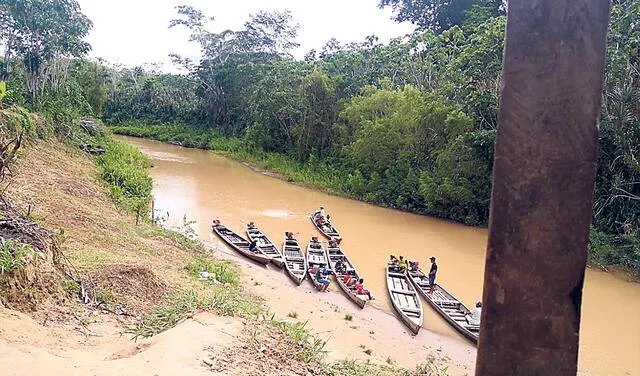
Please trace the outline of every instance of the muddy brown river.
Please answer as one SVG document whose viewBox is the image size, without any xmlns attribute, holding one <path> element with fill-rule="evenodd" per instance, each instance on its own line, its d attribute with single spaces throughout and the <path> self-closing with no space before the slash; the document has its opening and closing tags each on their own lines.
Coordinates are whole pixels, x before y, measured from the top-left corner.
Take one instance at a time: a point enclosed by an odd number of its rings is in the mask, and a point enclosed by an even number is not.
<svg viewBox="0 0 640 376">
<path fill-rule="evenodd" d="M 375 306 L 384 310 L 392 310 L 387 294 L 383 268 L 390 254 L 419 260 L 422 267 L 426 269 L 430 255 L 438 258 L 438 282 L 469 306 L 481 299 L 487 231 L 427 217 L 402 212 L 330 195 L 292 184 L 255 172 L 241 163 L 205 151 L 172 146 L 155 141 L 126 137 L 117 137 L 137 147 L 152 159 L 154 166 L 151 170 L 155 208 L 168 219 L 168 225 L 182 225 L 184 217 L 197 222 L 193 226 L 202 241 L 214 243 L 218 240 L 210 231 L 211 220 L 217 216 L 229 227 L 243 234 L 246 221 L 254 221 L 275 243 L 280 243 L 286 231 L 297 232 L 302 244 L 306 244 L 309 238 L 318 234 L 308 218 L 309 213 L 323 204 L 343 237 L 343 248 L 365 279 L 365 284 L 377 298 Z M 640 284 L 627 282 L 614 275 L 588 269 L 584 288 L 579 363 L 580 373 L 596 375 L 640 375 Z M 425 312 L 423 329 L 466 341 L 424 302 Z"/>
</svg>

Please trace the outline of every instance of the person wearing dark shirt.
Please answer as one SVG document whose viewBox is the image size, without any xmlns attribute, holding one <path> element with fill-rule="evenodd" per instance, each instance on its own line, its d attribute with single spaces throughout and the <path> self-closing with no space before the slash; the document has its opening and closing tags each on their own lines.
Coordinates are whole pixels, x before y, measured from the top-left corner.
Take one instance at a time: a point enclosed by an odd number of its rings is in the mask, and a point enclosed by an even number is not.
<svg viewBox="0 0 640 376">
<path fill-rule="evenodd" d="M 429 294 L 432 294 L 435 288 L 435 281 L 438 268 L 437 264 L 436 263 L 436 258 L 432 256 L 430 259 L 432 265 L 431 266 L 430 271 L 428 275 L 429 279 L 429 283 L 430 287 Z"/>
</svg>

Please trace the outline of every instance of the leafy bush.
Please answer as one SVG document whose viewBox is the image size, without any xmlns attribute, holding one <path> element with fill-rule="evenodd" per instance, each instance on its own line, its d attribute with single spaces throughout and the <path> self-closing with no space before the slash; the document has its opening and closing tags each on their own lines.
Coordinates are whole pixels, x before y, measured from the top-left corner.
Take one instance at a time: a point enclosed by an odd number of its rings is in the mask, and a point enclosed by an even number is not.
<svg viewBox="0 0 640 376">
<path fill-rule="evenodd" d="M 105 152 L 98 156 L 96 160 L 101 169 L 100 176 L 108 185 L 112 199 L 120 207 L 135 214 L 140 218 L 148 216 L 150 212 L 152 181 L 147 170 L 151 165 L 147 157 L 134 147 L 122 142 L 108 139 L 104 139 Z"/>
<path fill-rule="evenodd" d="M 4 280 L 9 275 L 21 270 L 36 257 L 36 253 L 30 244 L 23 244 L 17 241 L 0 237 L 0 278 Z"/>
</svg>

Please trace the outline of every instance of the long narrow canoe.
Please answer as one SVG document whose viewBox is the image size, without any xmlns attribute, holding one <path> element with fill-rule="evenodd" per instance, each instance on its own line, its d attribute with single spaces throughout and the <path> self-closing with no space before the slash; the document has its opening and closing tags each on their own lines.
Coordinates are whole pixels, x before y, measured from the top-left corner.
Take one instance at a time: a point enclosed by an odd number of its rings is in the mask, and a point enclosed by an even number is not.
<svg viewBox="0 0 640 376">
<path fill-rule="evenodd" d="M 429 277 L 419 270 L 417 271 L 409 271 L 408 274 L 410 279 L 416 288 L 432 307 L 448 322 L 463 335 L 476 344 L 479 336 L 479 326 L 469 324 L 465 316 L 470 314 L 470 310 L 459 300 L 452 294 L 436 283 L 434 287 L 433 294 L 429 294 L 430 286 L 428 278 Z"/>
<path fill-rule="evenodd" d="M 270 263 L 270 258 L 261 251 L 261 250 L 255 253 L 249 250 L 250 242 L 243 238 L 239 235 L 220 224 L 213 223 L 212 227 L 214 232 L 231 247 L 241 254 L 263 265 Z"/>
<path fill-rule="evenodd" d="M 350 300 L 357 304 L 360 308 L 364 308 L 365 304 L 369 299 L 368 295 L 358 295 L 353 283 L 348 287 L 344 280 L 345 276 L 350 275 L 352 279 L 356 281 L 360 279 L 360 275 L 353 264 L 342 250 L 339 245 L 330 242 L 329 246 L 327 248 L 327 257 L 329 261 L 329 266 L 334 272 L 338 284 Z M 341 259 L 343 256 L 344 258 L 343 264 L 346 266 L 345 270 L 337 270 L 335 266 L 337 261 Z"/>
<path fill-rule="evenodd" d="M 394 308 L 398 313 L 400 318 L 409 328 L 415 334 L 419 333 L 423 320 L 423 310 L 421 301 L 415 289 L 406 275 L 402 273 L 396 265 L 390 264 L 386 268 L 386 278 L 388 291 Z"/>
<path fill-rule="evenodd" d="M 326 254 L 321 242 L 314 236 L 309 242 L 307 249 L 307 258 L 309 270 L 309 275 L 310 279 L 315 287 L 318 288 L 320 287 L 315 274 L 311 272 L 312 268 L 317 265 L 319 267 L 326 268 L 328 265 Z"/>
<path fill-rule="evenodd" d="M 340 234 L 336 228 L 328 222 L 325 222 L 321 227 L 316 221 L 316 214 L 311 214 L 310 218 L 315 227 L 326 237 L 330 239 L 333 238 L 340 238 Z"/>
<path fill-rule="evenodd" d="M 250 241 L 256 241 L 257 246 L 261 249 L 264 254 L 268 256 L 273 264 L 282 269 L 284 265 L 284 260 L 281 253 L 273 242 L 258 228 L 254 225 L 248 223 L 246 232 L 248 237 Z"/>
<path fill-rule="evenodd" d="M 301 284 L 305 277 L 307 272 L 307 263 L 303 252 L 297 240 L 292 238 L 285 238 L 282 249 L 285 263 L 285 269 L 288 275 L 299 285 Z"/>
</svg>

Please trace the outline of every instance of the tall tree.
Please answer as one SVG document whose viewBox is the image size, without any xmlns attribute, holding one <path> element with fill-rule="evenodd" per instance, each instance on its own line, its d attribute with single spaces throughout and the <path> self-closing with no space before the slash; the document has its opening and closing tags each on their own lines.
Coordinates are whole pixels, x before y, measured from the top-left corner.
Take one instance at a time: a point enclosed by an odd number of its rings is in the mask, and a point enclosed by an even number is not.
<svg viewBox="0 0 640 376">
<path fill-rule="evenodd" d="M 23 60 L 26 71 L 27 85 L 30 98 L 33 102 L 42 89 L 43 73 L 48 64 L 57 58 L 71 56 L 79 57 L 89 51 L 91 47 L 83 38 L 87 35 L 92 26 L 92 22 L 82 13 L 77 0 L 1 0 L 0 5 L 0 23 L 3 27 L 0 31 L 0 40 L 5 49 L 5 61 L 16 56 Z"/>
<path fill-rule="evenodd" d="M 416 25 L 419 29 L 426 30 L 431 30 L 435 32 L 441 32 L 457 25 L 460 26 L 466 21 L 469 16 L 469 12 L 474 8 L 480 8 L 486 11 L 484 13 L 487 18 L 497 16 L 504 13 L 505 6 L 502 0 L 380 0 L 379 7 L 391 7 L 395 13 L 394 18 L 397 22 L 403 22 L 408 21 Z"/>
</svg>

